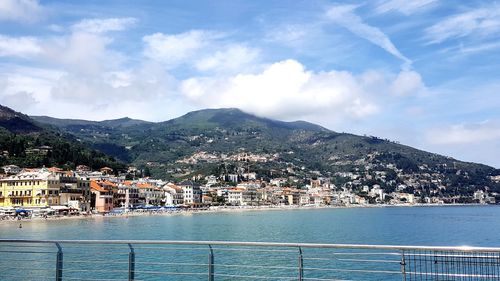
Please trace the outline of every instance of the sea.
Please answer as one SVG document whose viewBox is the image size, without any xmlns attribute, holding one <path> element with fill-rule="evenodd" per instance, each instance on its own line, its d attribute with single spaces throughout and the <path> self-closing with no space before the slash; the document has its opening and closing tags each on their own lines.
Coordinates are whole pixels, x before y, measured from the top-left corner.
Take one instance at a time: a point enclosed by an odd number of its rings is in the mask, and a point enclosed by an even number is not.
<svg viewBox="0 0 500 281">
<path fill-rule="evenodd" d="M 96 217 L 87 219 L 45 220 L 0 222 L 0 239 L 74 240 L 78 239 L 127 240 L 251 241 L 258 242 L 361 244 L 431 246 L 477 246 L 500 247 L 500 206 L 434 206 L 426 207 L 335 208 L 244 211 L 238 212 L 192 213 L 167 216 Z M 303 280 L 402 280 L 401 275 L 373 273 L 369 271 L 401 271 L 400 257 L 397 253 L 366 250 L 348 253 L 344 250 L 301 249 L 303 253 Z M 299 249 L 240 247 L 232 248 L 214 247 L 215 271 L 215 280 L 297 280 Z M 135 245 L 135 280 L 206 280 L 208 248 L 204 246 L 174 246 L 170 247 Z M 64 254 L 64 280 L 128 280 L 127 270 L 129 253 L 127 245 L 107 248 L 93 245 L 62 245 Z M 2 243 L 0 250 L 0 280 L 53 280 L 56 247 L 46 250 L 47 245 L 25 245 L 25 249 L 36 250 L 43 249 L 42 253 L 10 254 L 15 245 Z M 21 261 L 32 261 L 27 268 L 41 271 L 36 274 L 29 270 L 25 271 L 26 276 L 12 273 L 20 265 L 11 263 L 14 258 Z M 380 265 L 375 261 L 388 261 Z M 184 273 L 197 273 L 192 276 Z"/>
</svg>

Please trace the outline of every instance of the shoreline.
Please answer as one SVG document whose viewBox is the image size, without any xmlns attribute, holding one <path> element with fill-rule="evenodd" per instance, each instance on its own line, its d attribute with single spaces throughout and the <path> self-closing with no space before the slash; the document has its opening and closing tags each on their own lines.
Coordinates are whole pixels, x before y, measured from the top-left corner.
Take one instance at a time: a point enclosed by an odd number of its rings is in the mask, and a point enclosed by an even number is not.
<svg viewBox="0 0 500 281">
<path fill-rule="evenodd" d="M 336 209 L 374 208 L 390 208 L 413 207 L 446 207 L 469 206 L 492 206 L 487 204 L 408 204 L 388 205 L 384 204 L 374 205 L 356 205 L 343 206 L 332 206 L 328 205 L 310 206 L 228 206 L 213 206 L 206 209 L 190 209 L 171 211 L 134 211 L 112 214 L 108 213 L 104 214 L 78 215 L 66 216 L 53 216 L 45 218 L 42 217 L 26 218 L 19 219 L 15 218 L 4 219 L 0 220 L 0 223 L 11 223 L 34 222 L 70 220 L 102 219 L 111 218 L 122 218 L 148 216 L 173 216 L 184 215 L 205 214 L 228 213 L 254 212 L 263 211 L 282 211 L 305 210 Z"/>
</svg>

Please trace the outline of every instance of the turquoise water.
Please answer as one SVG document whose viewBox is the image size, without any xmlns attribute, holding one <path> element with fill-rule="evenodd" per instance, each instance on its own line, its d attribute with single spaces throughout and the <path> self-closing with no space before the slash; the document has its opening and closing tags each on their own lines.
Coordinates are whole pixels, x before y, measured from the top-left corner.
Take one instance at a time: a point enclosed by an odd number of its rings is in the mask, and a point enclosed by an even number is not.
<svg viewBox="0 0 500 281">
<path fill-rule="evenodd" d="M 150 216 L 122 218 L 99 218 L 75 220 L 43 221 L 22 221 L 23 228 L 19 228 L 19 222 L 0 222 L 0 238 L 62 239 L 122 239 L 175 240 L 211 240 L 289 242 L 412 245 L 439 245 L 500 246 L 500 206 L 449 206 L 447 207 L 398 207 L 376 208 L 326 209 L 256 211 L 225 213 L 206 213 L 170 216 Z M 139 264 L 143 262 L 142 270 L 147 271 L 196 272 L 200 276 L 174 276 L 169 278 L 138 272 L 136 278 L 143 280 L 206 280 L 207 252 L 207 248 L 190 249 L 155 249 L 138 247 L 136 251 Z M 260 253 L 226 252 L 222 249 L 216 249 L 216 264 L 243 263 L 247 265 L 297 266 L 297 254 L 294 249 L 291 254 L 279 252 Z M 73 265 L 70 260 L 98 260 L 121 261 L 126 260 L 128 249 L 108 249 L 99 251 L 89 247 L 84 249 L 65 246 L 65 269 L 73 268 L 75 272 L 65 272 L 65 276 L 80 277 L 78 270 L 86 267 Z M 352 280 L 401 280 L 401 276 L 358 276 L 354 273 L 306 272 L 306 277 L 321 278 L 338 278 Z M 227 274 L 242 274 L 280 276 L 295 276 L 296 272 L 292 270 L 229 269 L 216 266 L 216 272 Z M 102 272 L 98 272 L 99 265 L 91 264 L 99 278 L 124 277 L 126 262 L 102 263 Z M 355 263 L 341 263 L 338 259 L 334 261 L 326 260 L 304 260 L 304 266 L 314 268 L 320 267 L 369 268 L 371 265 Z M 174 262 L 183 262 L 201 265 L 188 268 L 170 267 L 164 264 L 154 267 L 153 262 L 163 263 Z M 305 257 L 325 256 L 326 253 L 307 249 Z M 384 265 L 383 270 L 399 270 L 399 263 Z M 9 272 L 7 266 L 0 273 L 1 280 L 12 280 L 7 278 Z M 221 276 L 215 280 L 236 280 L 236 278 Z M 290 280 L 285 278 L 276 278 L 271 280 Z M 35 280 L 45 280 L 39 275 Z M 115 273 L 107 272 L 113 269 Z M 51 263 L 53 254 L 50 254 Z"/>
<path fill-rule="evenodd" d="M 500 206 L 460 206 L 458 207 L 399 207 L 377 208 L 324 209 L 237 212 L 229 213 L 212 213 L 170 216 L 151 216 L 120 218 L 102 218 L 75 220 L 43 221 L 23 222 L 23 228 L 18 228 L 18 222 L 0 222 L 0 238 L 66 239 L 151 239 L 174 240 L 221 240 L 244 241 L 299 242 L 334 243 L 391 244 L 426 245 L 455 245 L 500 246 Z"/>
</svg>

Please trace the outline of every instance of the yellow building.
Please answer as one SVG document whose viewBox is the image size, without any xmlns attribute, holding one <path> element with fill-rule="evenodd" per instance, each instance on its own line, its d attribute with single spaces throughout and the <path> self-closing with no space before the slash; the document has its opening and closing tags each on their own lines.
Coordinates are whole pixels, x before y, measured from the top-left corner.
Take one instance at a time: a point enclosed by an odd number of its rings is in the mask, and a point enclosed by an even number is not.
<svg viewBox="0 0 500 281">
<path fill-rule="evenodd" d="M 29 172 L 25 172 L 5 178 L 0 179 L 0 207 L 42 207 L 55 205 L 59 205 L 59 190 L 60 188 L 59 177 L 46 170 L 39 170 L 41 171 Z"/>
</svg>

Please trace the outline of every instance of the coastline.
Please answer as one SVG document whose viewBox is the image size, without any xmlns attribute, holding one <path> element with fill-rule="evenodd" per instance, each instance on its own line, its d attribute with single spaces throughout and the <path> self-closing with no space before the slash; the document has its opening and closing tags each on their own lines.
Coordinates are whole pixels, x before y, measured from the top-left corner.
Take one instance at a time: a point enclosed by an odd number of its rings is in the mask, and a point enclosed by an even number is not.
<svg viewBox="0 0 500 281">
<path fill-rule="evenodd" d="M 446 207 L 469 206 L 490 206 L 487 204 L 403 204 L 391 205 L 387 204 L 369 205 L 356 205 L 341 206 L 326 205 L 298 206 L 291 206 L 287 205 L 283 206 L 213 206 L 206 209 L 188 209 L 172 211 L 132 211 L 120 213 L 116 213 L 83 215 L 59 216 L 53 216 L 45 218 L 40 217 L 16 219 L 17 218 L 0 220 L 0 223 L 11 223 L 34 222 L 52 221 L 81 220 L 116 218 L 122 218 L 148 216 L 173 216 L 186 215 L 203 214 L 226 213 L 254 212 L 265 211 L 282 211 L 305 210 L 332 209 L 376 208 L 390 208 L 413 207 Z"/>
</svg>

